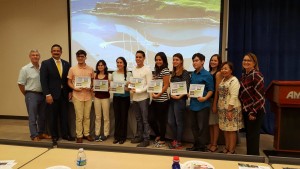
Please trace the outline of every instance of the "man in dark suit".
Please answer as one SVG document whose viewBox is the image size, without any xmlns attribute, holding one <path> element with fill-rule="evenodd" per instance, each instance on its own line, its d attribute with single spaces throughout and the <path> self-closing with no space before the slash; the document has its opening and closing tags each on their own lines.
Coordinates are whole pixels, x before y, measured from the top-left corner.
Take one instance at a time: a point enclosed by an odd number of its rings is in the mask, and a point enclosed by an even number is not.
<svg viewBox="0 0 300 169">
<path fill-rule="evenodd" d="M 47 104 L 47 109 L 49 113 L 50 125 L 50 129 L 52 137 L 53 142 L 55 145 L 59 137 L 58 126 L 58 119 L 60 119 L 60 123 L 61 131 L 62 138 L 70 141 L 74 141 L 75 139 L 71 137 L 68 124 L 68 102 L 71 97 L 71 90 L 68 86 L 67 81 L 68 81 L 67 76 L 70 66 L 69 63 L 61 58 L 62 51 L 62 47 L 58 44 L 54 44 L 51 48 L 51 52 L 52 56 L 51 58 L 43 61 L 41 65 L 40 74 L 40 79 L 42 87 L 43 93 L 45 95 Z"/>
</svg>

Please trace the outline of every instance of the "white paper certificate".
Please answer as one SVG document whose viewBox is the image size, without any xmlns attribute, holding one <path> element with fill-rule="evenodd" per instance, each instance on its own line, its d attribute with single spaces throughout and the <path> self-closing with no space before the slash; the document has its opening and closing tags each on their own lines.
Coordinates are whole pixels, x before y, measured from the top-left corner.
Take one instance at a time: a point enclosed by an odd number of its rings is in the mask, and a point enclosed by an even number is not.
<svg viewBox="0 0 300 169">
<path fill-rule="evenodd" d="M 110 84 L 110 91 L 111 93 L 115 93 L 124 94 L 125 92 L 124 85 L 125 87 L 125 82 L 113 82 L 113 80 Z"/>
<path fill-rule="evenodd" d="M 104 80 L 94 79 L 93 83 L 94 87 L 94 91 L 108 91 L 108 80 Z"/>
<path fill-rule="evenodd" d="M 152 93 L 161 93 L 162 91 L 163 81 L 161 80 L 151 80 L 149 84 L 148 85 L 147 92 Z"/>
<path fill-rule="evenodd" d="M 197 97 L 195 98 L 199 97 L 203 97 L 203 94 L 205 85 L 203 84 L 190 84 L 189 95 L 191 97 Z"/>
<path fill-rule="evenodd" d="M 144 86 L 145 82 L 144 78 L 135 78 L 131 77 L 130 80 L 130 85 L 129 83 L 128 88 L 142 89 Z"/>
<path fill-rule="evenodd" d="M 76 77 L 75 78 L 75 83 L 74 87 L 77 88 L 90 88 L 91 86 L 91 77 L 87 76 L 78 76 Z"/>
<path fill-rule="evenodd" d="M 187 90 L 186 81 L 181 81 L 183 82 L 172 82 L 170 83 L 171 95 L 180 95 L 187 94 Z"/>
</svg>

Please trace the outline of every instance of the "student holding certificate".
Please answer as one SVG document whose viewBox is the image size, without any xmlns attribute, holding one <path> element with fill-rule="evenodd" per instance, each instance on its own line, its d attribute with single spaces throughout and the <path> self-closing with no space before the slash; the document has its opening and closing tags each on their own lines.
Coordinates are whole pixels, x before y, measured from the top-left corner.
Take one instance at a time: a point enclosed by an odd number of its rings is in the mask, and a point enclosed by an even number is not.
<svg viewBox="0 0 300 169">
<path fill-rule="evenodd" d="M 96 134 L 95 140 L 98 141 L 105 141 L 109 135 L 110 133 L 110 120 L 109 116 L 110 106 L 110 94 L 107 89 L 107 91 L 96 91 L 94 90 L 95 97 L 94 98 L 95 119 L 95 136 Z M 109 75 L 107 66 L 105 61 L 103 60 L 99 60 L 96 65 L 96 72 L 94 76 L 95 78 L 93 79 L 98 80 L 103 80 L 104 82 L 108 82 L 106 84 L 108 87 L 109 81 Z M 101 123 L 102 119 L 102 115 L 103 113 L 104 129 L 104 134 L 100 136 Z M 95 84 L 94 82 L 94 86 L 95 88 Z"/>
<path fill-rule="evenodd" d="M 127 62 L 124 57 L 118 57 L 116 61 L 118 70 L 112 73 L 112 81 L 115 82 L 125 82 L 126 86 L 125 87 L 125 92 L 124 94 L 118 93 L 114 93 L 113 98 L 113 105 L 115 120 L 115 126 L 114 139 L 113 144 L 118 144 L 116 143 L 122 144 L 126 141 L 127 135 L 127 130 L 128 112 L 130 105 L 130 95 L 129 90 L 127 86 L 127 83 L 132 75 L 131 72 L 127 72 Z"/>
<path fill-rule="evenodd" d="M 76 143 L 82 143 L 83 139 L 87 139 L 89 141 L 94 141 L 94 140 L 90 134 L 90 113 L 92 102 L 91 78 L 92 79 L 93 79 L 94 73 L 93 68 L 89 66 L 85 63 L 87 53 L 83 50 L 78 50 L 76 53 L 76 58 L 78 62 L 78 64 L 74 66 L 71 67 L 68 73 L 68 84 L 71 89 L 73 89 L 72 95 L 73 93 L 73 95 L 72 99 L 75 111 L 76 117 Z M 78 77 L 81 77 L 81 79 L 87 79 L 79 82 L 76 81 L 76 77 L 78 80 Z M 77 87 L 76 84 L 80 84 L 85 87 Z M 86 85 L 87 82 L 89 86 Z"/>
<path fill-rule="evenodd" d="M 166 127 L 167 119 L 169 104 L 169 100 L 167 92 L 170 82 L 169 83 L 170 77 L 170 72 L 168 68 L 168 63 L 167 58 L 164 52 L 160 52 L 156 54 L 155 59 L 155 74 L 154 79 L 157 80 L 163 80 L 163 83 L 162 92 L 158 93 L 152 93 L 152 97 L 151 110 L 149 116 L 149 121 L 150 125 L 154 132 L 156 136 L 155 141 L 155 147 L 159 148 L 165 146 L 165 139 Z"/>
<path fill-rule="evenodd" d="M 208 139 L 207 138 L 206 131 L 208 131 L 208 125 L 210 105 L 210 101 L 209 100 L 214 90 L 214 86 L 213 79 L 210 73 L 206 70 L 205 70 L 203 66 L 205 61 L 205 57 L 203 54 L 197 53 L 195 54 L 194 54 L 192 58 L 193 62 L 193 66 L 195 69 L 191 76 L 191 84 L 201 84 L 205 85 L 203 95 L 203 97 L 191 98 L 190 101 L 190 108 L 191 116 L 192 130 L 194 138 L 194 143 L 193 147 L 189 148 L 185 149 L 187 150 L 192 151 L 205 151 L 205 145 Z"/>
<path fill-rule="evenodd" d="M 146 54 L 142 51 L 140 50 L 136 52 L 135 60 L 137 65 L 133 68 L 132 72 L 133 78 L 135 78 L 144 83 L 142 83 L 141 87 L 138 87 L 135 83 L 135 87 L 130 90 L 133 94 L 133 99 L 132 108 L 136 118 L 137 124 L 137 132 L 135 138 L 130 142 L 133 143 L 140 143 L 136 146 L 139 147 L 145 147 L 149 146 L 150 142 L 149 140 L 150 138 L 150 131 L 151 131 L 148 120 L 148 113 L 149 101 L 150 101 L 149 97 L 149 93 L 147 93 L 147 85 L 152 79 L 152 73 L 149 67 L 144 65 L 145 55 Z"/>
<path fill-rule="evenodd" d="M 170 102 L 168 116 L 168 123 L 169 123 L 171 127 L 173 132 L 174 138 L 169 147 L 171 149 L 181 149 L 182 147 L 181 140 L 182 142 L 183 126 L 183 119 L 186 109 L 186 104 L 187 94 L 181 94 L 177 95 L 170 95 Z M 176 53 L 173 57 L 173 69 L 170 82 L 185 82 L 187 87 L 189 87 L 190 83 L 190 76 L 187 70 L 185 70 L 183 66 L 184 64 L 183 56 L 179 53 Z"/>
</svg>

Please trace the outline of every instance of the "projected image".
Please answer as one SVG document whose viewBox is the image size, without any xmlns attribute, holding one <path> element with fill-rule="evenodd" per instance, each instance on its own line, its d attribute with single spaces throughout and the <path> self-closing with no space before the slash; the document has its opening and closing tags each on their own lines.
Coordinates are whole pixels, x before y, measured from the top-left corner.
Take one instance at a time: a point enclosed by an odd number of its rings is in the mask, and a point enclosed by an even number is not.
<svg viewBox="0 0 300 169">
<path fill-rule="evenodd" d="M 153 71 L 154 68 L 154 57 L 157 52 L 165 52 L 168 57 L 170 70 L 172 67 L 172 56 L 176 53 L 180 53 L 184 56 L 185 68 L 190 71 L 194 71 L 191 58 L 194 53 L 200 52 L 206 56 L 206 63 L 205 67 L 208 68 L 209 59 L 214 53 L 219 53 L 220 19 L 220 10 L 221 0 L 114 0 L 70 0 L 71 41 L 71 52 L 73 65 L 77 63 L 75 54 L 77 50 L 82 49 L 87 51 L 88 55 L 87 64 L 94 67 L 99 59 L 104 59 L 107 63 L 109 70 L 116 70 L 116 58 L 122 56 L 126 58 L 130 70 L 135 64 L 135 52 L 142 49 L 146 54 L 145 64 L 149 66 Z"/>
</svg>

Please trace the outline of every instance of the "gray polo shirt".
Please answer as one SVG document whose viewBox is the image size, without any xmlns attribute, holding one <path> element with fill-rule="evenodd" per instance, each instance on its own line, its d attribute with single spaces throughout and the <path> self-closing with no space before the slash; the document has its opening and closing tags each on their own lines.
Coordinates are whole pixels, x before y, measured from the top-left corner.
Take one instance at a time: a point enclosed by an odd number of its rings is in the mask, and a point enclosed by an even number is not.
<svg viewBox="0 0 300 169">
<path fill-rule="evenodd" d="M 31 63 L 28 64 L 21 68 L 18 79 L 18 84 L 24 85 L 25 87 L 25 91 L 31 91 L 38 92 L 42 92 L 42 89 L 40 81 L 40 70 L 35 68 L 33 64 Z"/>
</svg>

